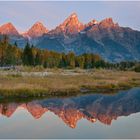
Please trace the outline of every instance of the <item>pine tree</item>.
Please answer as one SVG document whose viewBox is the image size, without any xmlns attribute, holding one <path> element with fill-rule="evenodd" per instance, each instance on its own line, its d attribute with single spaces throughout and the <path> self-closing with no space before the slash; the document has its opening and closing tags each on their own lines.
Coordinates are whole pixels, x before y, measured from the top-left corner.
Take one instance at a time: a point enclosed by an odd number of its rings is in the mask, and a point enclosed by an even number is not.
<svg viewBox="0 0 140 140">
<path fill-rule="evenodd" d="M 17 42 L 15 40 L 14 46 L 18 47 Z"/>
<path fill-rule="evenodd" d="M 73 52 L 69 52 L 67 55 L 68 66 L 71 68 L 75 68 L 75 54 Z"/>
<path fill-rule="evenodd" d="M 41 54 L 38 50 L 35 57 L 35 65 L 41 65 Z"/>
<path fill-rule="evenodd" d="M 77 56 L 76 59 L 76 67 L 79 67 L 83 69 L 84 67 L 85 60 L 84 56 L 80 55 L 82 56 Z"/>
<path fill-rule="evenodd" d="M 32 51 L 32 48 L 31 48 L 29 43 L 27 43 L 24 49 L 23 54 L 22 61 L 23 59 L 23 64 L 26 65 L 34 65 L 34 59 Z"/>
</svg>

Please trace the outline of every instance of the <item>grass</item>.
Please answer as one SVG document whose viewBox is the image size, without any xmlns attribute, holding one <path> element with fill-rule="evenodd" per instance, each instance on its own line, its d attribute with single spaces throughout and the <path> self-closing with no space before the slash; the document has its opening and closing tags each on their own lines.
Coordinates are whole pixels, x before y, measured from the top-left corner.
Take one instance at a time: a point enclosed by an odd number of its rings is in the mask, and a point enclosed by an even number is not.
<svg viewBox="0 0 140 140">
<path fill-rule="evenodd" d="M 72 70 L 52 69 L 46 69 L 48 70 L 43 70 L 43 72 L 48 71 L 46 72 L 51 72 L 52 74 L 45 76 L 35 75 L 37 76 L 33 76 L 34 70 L 27 71 L 32 73 L 28 75 L 28 76 L 21 72 L 15 72 L 11 71 L 4 73 L 2 70 L 0 73 L 0 97 L 19 97 L 23 98 L 28 97 L 37 97 L 54 96 L 71 95 L 75 95 L 83 93 L 84 94 L 87 92 L 96 92 L 109 93 L 116 92 L 116 91 L 130 88 L 138 86 L 140 86 L 140 73 L 138 73 L 130 71 L 126 71 L 104 70 L 84 70 L 76 69 Z M 22 72 L 26 72 L 25 70 Z"/>
</svg>

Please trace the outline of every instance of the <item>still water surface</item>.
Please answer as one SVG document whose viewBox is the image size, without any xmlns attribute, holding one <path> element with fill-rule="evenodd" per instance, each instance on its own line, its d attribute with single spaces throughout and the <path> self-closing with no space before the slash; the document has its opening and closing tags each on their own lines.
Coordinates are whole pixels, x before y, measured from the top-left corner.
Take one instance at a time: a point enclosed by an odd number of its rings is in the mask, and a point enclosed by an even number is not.
<svg viewBox="0 0 140 140">
<path fill-rule="evenodd" d="M 28 102 L 6 102 L 0 103 L 0 138 L 140 138 L 140 88 L 134 88 L 127 91 L 121 91 L 114 95 L 92 94 L 73 97 L 57 98 L 52 98 L 39 100 L 35 100 Z"/>
</svg>

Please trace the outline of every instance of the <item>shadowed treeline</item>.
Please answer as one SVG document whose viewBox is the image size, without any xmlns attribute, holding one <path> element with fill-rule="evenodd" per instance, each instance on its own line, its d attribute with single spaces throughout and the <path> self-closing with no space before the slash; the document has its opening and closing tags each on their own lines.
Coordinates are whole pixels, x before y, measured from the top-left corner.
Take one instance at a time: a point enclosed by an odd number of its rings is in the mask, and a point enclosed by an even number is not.
<svg viewBox="0 0 140 140">
<path fill-rule="evenodd" d="M 80 55 L 76 55 L 76 54 L 72 52 L 67 53 L 61 53 L 53 51 L 50 51 L 46 49 L 40 49 L 28 43 L 25 45 L 24 49 L 21 49 L 19 45 L 18 47 L 16 41 L 14 45 L 9 44 L 9 40 L 7 36 L 3 36 L 3 37 L 0 41 L 0 66 L 13 66 L 17 65 L 36 66 L 42 66 L 45 68 L 74 68 L 78 67 L 83 69 L 96 68 L 116 69 L 121 70 L 131 70 L 140 71 L 140 67 L 139 62 L 134 62 L 136 61 L 130 62 L 125 62 L 113 63 L 107 62 L 101 58 L 98 54 L 90 53 L 85 53 Z"/>
</svg>

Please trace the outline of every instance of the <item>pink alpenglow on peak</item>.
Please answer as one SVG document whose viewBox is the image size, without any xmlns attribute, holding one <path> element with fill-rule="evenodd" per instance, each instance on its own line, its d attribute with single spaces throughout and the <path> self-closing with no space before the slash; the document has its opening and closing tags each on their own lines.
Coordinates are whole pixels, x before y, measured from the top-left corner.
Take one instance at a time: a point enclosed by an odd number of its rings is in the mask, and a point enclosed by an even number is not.
<svg viewBox="0 0 140 140">
<path fill-rule="evenodd" d="M 19 34 L 17 30 L 13 25 L 13 24 L 9 22 L 10 23 L 7 23 L 1 26 L 0 29 L 0 34 L 7 35 L 12 35 L 19 36 Z"/>
<path fill-rule="evenodd" d="M 80 32 L 80 31 L 84 29 L 84 25 L 80 22 L 76 13 L 73 13 L 67 18 L 66 19 L 63 23 L 58 26 L 52 31 L 50 32 L 53 34 L 61 34 L 62 33 L 66 35 L 66 36 L 73 35 L 74 35 Z"/>
<path fill-rule="evenodd" d="M 37 22 L 27 31 L 26 35 L 32 38 L 34 38 L 39 37 L 48 32 L 48 30 L 41 22 Z"/>
<path fill-rule="evenodd" d="M 118 23 L 114 23 L 113 19 L 111 18 L 107 18 L 103 20 L 99 23 L 101 27 L 107 28 L 108 27 L 114 27 L 119 26 Z"/>
<path fill-rule="evenodd" d="M 86 24 L 85 23 L 85 28 L 93 26 L 99 23 L 98 22 L 98 21 L 94 19 L 93 20 Z"/>
</svg>

